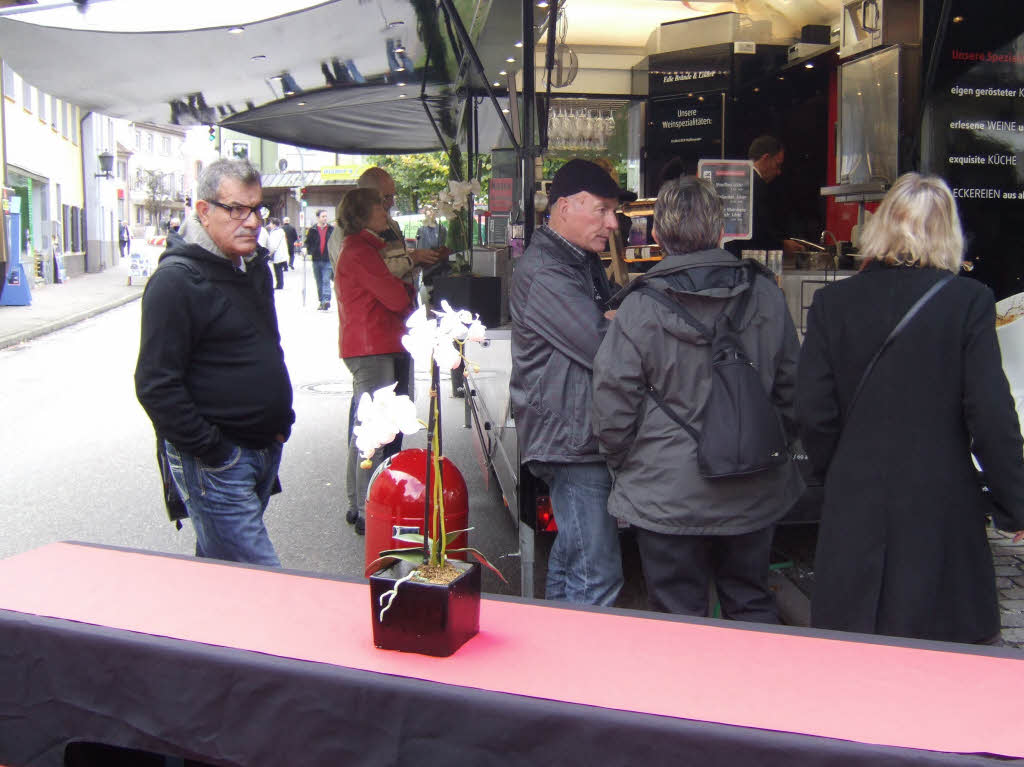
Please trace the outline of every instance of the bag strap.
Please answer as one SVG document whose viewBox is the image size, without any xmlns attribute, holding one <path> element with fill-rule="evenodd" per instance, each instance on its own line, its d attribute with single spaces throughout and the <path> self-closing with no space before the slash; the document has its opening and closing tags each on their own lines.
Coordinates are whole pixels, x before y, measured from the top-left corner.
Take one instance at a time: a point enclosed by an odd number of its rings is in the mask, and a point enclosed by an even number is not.
<svg viewBox="0 0 1024 767">
<path fill-rule="evenodd" d="M 709 343 L 713 343 L 714 333 L 714 328 L 709 328 L 698 320 L 683 306 L 682 302 L 675 298 L 677 291 L 657 289 L 645 281 L 636 286 L 635 290 L 652 298 L 681 316 L 690 325 Z M 730 313 L 727 306 L 722 312 L 731 327 L 735 330 L 737 321 L 742 318 L 746 311 L 757 275 L 756 271 L 752 269 L 749 272 L 749 287 L 741 293 L 733 311 Z"/>
<path fill-rule="evenodd" d="M 684 421 L 664 400 L 653 386 L 648 383 L 647 392 L 654 400 L 657 405 L 674 421 L 685 430 L 686 430 L 696 444 L 700 442 L 700 433 L 692 426 Z"/>
<path fill-rule="evenodd" d="M 907 311 L 901 319 L 888 335 L 866 367 L 859 381 L 847 410 L 847 419 L 852 411 L 875 365 L 882 354 L 932 297 L 954 278 L 954 274 L 947 274 L 938 279 Z"/>
<path fill-rule="evenodd" d="M 682 317 L 690 325 L 710 344 L 713 338 L 713 331 L 698 320 L 677 300 L 673 298 L 664 291 L 646 283 L 637 286 L 636 291 L 651 298 Z"/>
<path fill-rule="evenodd" d="M 685 321 L 694 327 L 702 337 L 710 343 L 712 342 L 712 334 L 705 325 L 697 320 L 679 301 L 672 298 L 663 291 L 645 283 L 637 286 L 636 290 L 650 297 L 683 317 Z M 700 433 L 692 426 L 684 421 L 668 404 L 659 394 L 652 384 L 647 384 L 647 392 L 654 400 L 657 406 L 663 410 L 666 414 L 689 434 L 695 443 L 700 443 Z"/>
</svg>

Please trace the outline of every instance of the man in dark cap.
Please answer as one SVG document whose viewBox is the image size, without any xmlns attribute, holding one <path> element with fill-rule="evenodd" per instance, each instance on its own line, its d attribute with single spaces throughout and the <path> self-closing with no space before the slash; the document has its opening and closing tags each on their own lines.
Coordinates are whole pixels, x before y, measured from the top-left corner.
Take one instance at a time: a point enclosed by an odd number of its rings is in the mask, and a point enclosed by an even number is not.
<svg viewBox="0 0 1024 767">
<path fill-rule="evenodd" d="M 510 387 L 522 460 L 533 474 L 547 483 L 559 532 L 549 556 L 545 598 L 588 604 L 612 605 L 622 586 L 622 569 L 616 521 L 606 513 L 611 479 L 592 432 L 591 410 L 593 362 L 613 313 L 605 307 L 612 292 L 598 255 L 617 226 L 616 212 L 620 190 L 608 173 L 593 163 L 575 158 L 555 173 L 549 192 L 550 223 L 536 231 L 513 273 L 510 303 L 512 322 L 512 371 Z"/>
</svg>

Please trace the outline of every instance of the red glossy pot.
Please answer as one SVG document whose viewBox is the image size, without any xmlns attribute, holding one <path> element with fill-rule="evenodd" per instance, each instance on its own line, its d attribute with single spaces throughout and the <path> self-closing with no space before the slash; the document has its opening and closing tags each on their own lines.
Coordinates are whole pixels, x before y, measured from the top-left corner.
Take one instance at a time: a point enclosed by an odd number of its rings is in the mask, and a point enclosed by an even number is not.
<svg viewBox="0 0 1024 767">
<path fill-rule="evenodd" d="M 365 552 L 367 565 L 377 559 L 381 551 L 395 548 L 414 547 L 410 543 L 394 540 L 394 534 L 423 532 L 424 507 L 425 503 L 426 449 L 405 449 L 385 460 L 375 472 L 367 495 L 366 508 Z M 468 494 L 464 478 L 454 464 L 446 458 L 442 458 L 443 493 L 446 530 L 450 532 L 468 528 Z M 463 534 L 450 544 L 450 548 L 461 548 L 467 546 L 467 535 Z M 466 560 L 466 555 L 462 552 L 451 557 Z"/>
</svg>

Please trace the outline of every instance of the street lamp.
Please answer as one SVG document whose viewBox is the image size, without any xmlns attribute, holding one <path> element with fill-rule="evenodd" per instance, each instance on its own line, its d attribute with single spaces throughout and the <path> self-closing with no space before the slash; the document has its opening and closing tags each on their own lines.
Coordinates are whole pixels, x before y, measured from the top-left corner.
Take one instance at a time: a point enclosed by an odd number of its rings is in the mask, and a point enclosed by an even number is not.
<svg viewBox="0 0 1024 767">
<path fill-rule="evenodd" d="M 114 156 L 108 151 L 102 151 L 97 158 L 99 163 L 100 173 L 94 174 L 97 177 L 103 177 L 109 179 L 113 177 L 112 172 L 114 160 Z"/>
</svg>

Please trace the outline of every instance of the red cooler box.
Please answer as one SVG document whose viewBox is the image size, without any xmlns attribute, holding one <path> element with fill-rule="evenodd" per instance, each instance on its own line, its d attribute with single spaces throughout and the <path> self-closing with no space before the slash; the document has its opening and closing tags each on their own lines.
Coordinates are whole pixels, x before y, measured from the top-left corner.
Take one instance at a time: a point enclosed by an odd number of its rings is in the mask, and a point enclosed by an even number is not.
<svg viewBox="0 0 1024 767">
<path fill-rule="evenodd" d="M 381 551 L 396 548 L 414 547 L 409 543 L 395 540 L 393 535 L 405 533 L 422 533 L 426 490 L 425 481 L 427 455 L 425 449 L 405 449 L 385 460 L 377 470 L 371 482 L 366 503 L 366 524 L 365 537 L 367 566 L 379 557 Z M 446 458 L 442 458 L 443 493 L 446 530 L 450 532 L 468 528 L 468 494 L 464 478 L 454 464 Z M 468 535 L 462 534 L 450 544 L 450 548 L 461 548 L 467 546 Z M 466 553 L 456 553 L 451 557 L 466 560 Z"/>
</svg>

